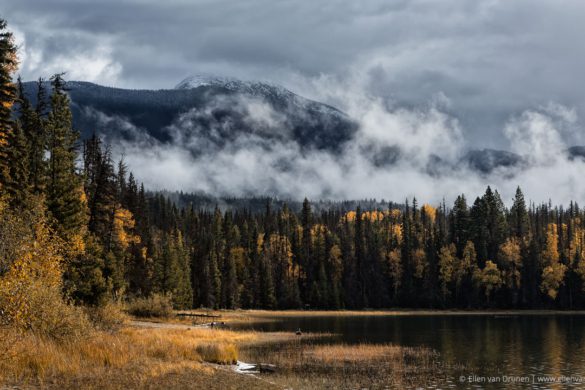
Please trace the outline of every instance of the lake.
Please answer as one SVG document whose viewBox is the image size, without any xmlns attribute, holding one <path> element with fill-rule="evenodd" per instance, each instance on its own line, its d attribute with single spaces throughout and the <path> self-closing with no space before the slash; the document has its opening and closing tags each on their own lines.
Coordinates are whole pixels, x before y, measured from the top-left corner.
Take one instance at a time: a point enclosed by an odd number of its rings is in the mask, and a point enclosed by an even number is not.
<svg viewBox="0 0 585 390">
<path fill-rule="evenodd" d="M 472 388 L 498 388 L 507 387 L 530 388 L 584 388 L 585 384 L 580 377 L 585 378 L 585 315 L 573 314 L 515 315 L 473 314 L 423 315 L 366 315 L 362 316 L 322 315 L 273 317 L 273 321 L 239 325 L 243 327 L 264 331 L 294 331 L 299 328 L 304 332 L 321 332 L 337 334 L 330 342 L 354 344 L 359 343 L 391 343 L 403 346 L 427 346 L 440 353 L 440 360 L 449 379 L 439 385 L 443 387 Z"/>
</svg>

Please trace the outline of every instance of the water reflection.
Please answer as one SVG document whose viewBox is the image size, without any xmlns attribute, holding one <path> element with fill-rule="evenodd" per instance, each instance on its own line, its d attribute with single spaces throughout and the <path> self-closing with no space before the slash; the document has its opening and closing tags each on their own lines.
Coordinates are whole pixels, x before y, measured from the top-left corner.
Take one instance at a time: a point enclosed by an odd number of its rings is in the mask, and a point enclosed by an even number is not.
<svg viewBox="0 0 585 390">
<path fill-rule="evenodd" d="M 293 331 L 300 327 L 303 331 L 334 333 L 338 334 L 337 341 L 347 343 L 393 343 L 405 346 L 428 346 L 438 351 L 445 366 L 452 387 L 463 388 L 585 388 L 585 383 L 578 383 L 578 377 L 585 377 L 585 315 L 529 315 L 507 316 L 481 315 L 414 315 L 410 316 L 340 316 L 294 317 L 279 318 L 273 322 L 265 322 L 244 326 L 266 331 Z M 468 382 L 470 375 L 480 377 L 499 377 L 503 381 L 529 377 L 532 383 L 496 383 Z M 537 383 L 542 376 L 552 378 L 573 377 L 569 383 Z M 466 380 L 463 384 L 459 379 L 462 375 Z"/>
</svg>

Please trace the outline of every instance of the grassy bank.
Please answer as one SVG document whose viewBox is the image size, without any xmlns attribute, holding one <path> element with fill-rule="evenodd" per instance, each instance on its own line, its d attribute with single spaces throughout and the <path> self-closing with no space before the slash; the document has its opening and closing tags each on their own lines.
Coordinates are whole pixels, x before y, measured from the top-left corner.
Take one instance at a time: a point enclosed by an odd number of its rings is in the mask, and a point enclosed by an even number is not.
<svg viewBox="0 0 585 390">
<path fill-rule="evenodd" d="M 442 375 L 437 352 L 427 348 L 411 348 L 388 344 L 361 344 L 357 345 L 337 344 L 314 344 L 310 341 L 306 343 L 289 343 L 285 345 L 268 345 L 261 348 L 253 347 L 243 350 L 243 357 L 252 361 L 267 361 L 278 368 L 275 373 L 270 375 L 270 380 L 284 388 L 301 389 L 343 389 L 366 388 L 400 388 L 429 385 L 441 381 Z"/>
<path fill-rule="evenodd" d="M 226 370 L 219 369 L 214 365 L 233 363 L 238 359 L 238 343 L 264 342 L 264 336 L 251 332 L 235 332 L 223 330 L 199 329 L 141 329 L 128 326 L 114 333 L 106 332 L 94 332 L 86 338 L 61 342 L 31 335 L 16 335 L 5 329 L 0 336 L 4 340 L 13 340 L 12 347 L 0 359 L 0 384 L 8 386 L 41 386 L 47 388 L 94 388 L 98 389 L 159 388 L 177 389 L 198 387 L 202 388 L 235 389 L 247 384 L 251 388 L 274 388 L 254 378 L 241 376 Z M 267 339 L 283 340 L 274 335 L 266 335 Z"/>
<path fill-rule="evenodd" d="M 415 382 L 420 383 L 436 375 L 436 355 L 432 350 L 407 348 L 391 345 L 328 345 L 325 335 L 304 334 L 301 338 L 291 333 L 240 331 L 180 324 L 172 317 L 173 321 L 169 322 L 163 318 L 151 318 L 156 327 L 143 327 L 140 322 L 131 319 L 116 330 L 94 330 L 81 338 L 57 340 L 28 333 L 18 334 L 8 329 L 0 329 L 0 343 L 3 351 L 0 355 L 0 386 L 14 386 L 19 388 L 38 387 L 53 389 L 124 389 L 163 388 L 167 389 L 206 388 L 212 389 L 337 388 L 355 387 L 365 383 L 398 386 Z M 252 376 L 236 373 L 229 367 L 238 360 L 256 363 L 276 364 L 276 373 Z M 225 323 L 253 320 L 263 313 L 239 311 L 227 312 L 216 312 Z"/>
</svg>

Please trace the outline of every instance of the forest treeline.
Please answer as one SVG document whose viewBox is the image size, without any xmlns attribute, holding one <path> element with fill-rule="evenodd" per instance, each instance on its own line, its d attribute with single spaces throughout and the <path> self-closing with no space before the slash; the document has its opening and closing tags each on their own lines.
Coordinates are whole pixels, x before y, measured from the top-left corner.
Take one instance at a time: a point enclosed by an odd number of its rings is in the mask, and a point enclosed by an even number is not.
<svg viewBox="0 0 585 390">
<path fill-rule="evenodd" d="M 298 213 L 284 205 L 274 207 L 269 200 L 261 212 L 244 209 L 212 210 L 176 203 L 162 193 L 148 193 L 121 161 L 114 161 L 110 149 L 96 136 L 82 143 L 72 125 L 70 103 L 62 75 L 53 75 L 50 88 L 40 79 L 34 106 L 19 82 L 12 82 L 18 63 L 12 38 L 2 21 L 0 40 L 0 295 L 3 321 L 28 321 L 27 312 L 36 290 L 39 299 L 50 297 L 47 287 L 78 304 L 99 306 L 115 300 L 159 294 L 169 295 L 176 308 L 244 308 L 289 309 L 295 308 L 346 309 L 404 307 L 449 308 L 580 308 L 584 307 L 585 253 L 585 212 L 572 202 L 566 209 L 549 204 L 527 205 L 519 187 L 510 208 L 506 208 L 498 192 L 489 188 L 471 203 L 461 194 L 452 206 L 420 204 L 414 199 L 387 208 L 346 210 L 334 204 L 315 212 L 307 199 Z"/>
</svg>

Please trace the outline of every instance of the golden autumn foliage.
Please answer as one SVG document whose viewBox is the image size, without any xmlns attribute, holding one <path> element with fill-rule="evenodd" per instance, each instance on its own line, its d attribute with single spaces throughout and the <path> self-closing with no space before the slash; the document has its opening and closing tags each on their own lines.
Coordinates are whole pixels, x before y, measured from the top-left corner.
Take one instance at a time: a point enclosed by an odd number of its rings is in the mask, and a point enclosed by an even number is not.
<svg viewBox="0 0 585 390">
<path fill-rule="evenodd" d="M 454 270 L 454 278 L 456 286 L 459 287 L 461 284 L 465 276 L 472 275 L 476 267 L 477 256 L 474 245 L 472 241 L 467 241 L 463 251 L 461 259 L 457 259 L 458 261 L 457 265 Z"/>
<path fill-rule="evenodd" d="M 500 246 L 499 253 L 499 257 L 502 264 L 505 282 L 506 286 L 517 289 L 520 288 L 521 280 L 522 257 L 521 253 L 521 249 L 519 241 L 516 237 L 510 237 Z"/>
<path fill-rule="evenodd" d="M 13 252 L 14 257 L 3 262 L 9 264 L 5 272 L 0 275 L 0 320 L 2 324 L 22 332 L 29 331 L 42 335 L 59 338 L 82 335 L 90 328 L 87 318 L 81 310 L 67 304 L 62 297 L 62 255 L 64 243 L 53 234 L 40 216 L 33 214 L 26 217 L 34 220 L 29 220 L 30 226 L 28 233 L 12 239 L 18 241 L 10 243 L 19 249 Z M 15 219 L 8 212 L 3 211 L 2 219 Z"/>
<path fill-rule="evenodd" d="M 487 260 L 484 268 L 482 269 L 477 268 L 474 273 L 474 279 L 478 284 L 484 288 L 484 291 L 488 301 L 493 291 L 494 291 L 501 287 L 503 283 L 502 274 L 498 267 L 495 263 L 490 260 Z"/>
<path fill-rule="evenodd" d="M 344 218 L 346 221 L 351 222 L 355 221 L 356 217 L 356 211 L 350 210 L 352 211 L 348 211 L 345 215 Z"/>
<path fill-rule="evenodd" d="M 264 245 L 264 233 L 259 233 L 257 237 L 256 247 L 257 253 L 262 253 Z"/>
<path fill-rule="evenodd" d="M 554 263 L 544 268 L 542 273 L 542 277 L 541 290 L 547 294 L 551 299 L 555 300 L 558 294 L 558 290 L 562 283 L 563 278 L 566 271 L 566 265 L 558 263 Z"/>
<path fill-rule="evenodd" d="M 401 217 L 402 213 L 399 209 L 392 209 L 391 211 L 390 209 L 389 215 L 392 219 L 396 221 Z"/>
<path fill-rule="evenodd" d="M 377 211 L 367 211 L 362 214 L 362 219 L 364 220 L 368 220 L 372 222 L 378 222 L 383 220 L 387 214 L 387 212 Z"/>
<path fill-rule="evenodd" d="M 398 224 L 392 224 L 390 228 L 390 234 L 392 239 L 393 237 L 396 241 L 397 245 L 401 245 L 403 238 L 403 232 L 402 225 Z"/>
<path fill-rule="evenodd" d="M 67 257 L 69 258 L 73 258 L 84 253 L 86 249 L 86 243 L 83 234 L 74 234 L 68 238 L 66 249 Z"/>
<path fill-rule="evenodd" d="M 457 260 L 456 257 L 456 248 L 454 244 L 450 244 L 450 245 L 442 247 L 439 254 L 439 279 L 441 283 L 441 289 L 444 296 L 448 295 L 448 284 L 454 279 L 455 273 L 455 268 Z"/>
<path fill-rule="evenodd" d="M 427 215 L 431 222 L 432 223 L 434 223 L 436 218 L 436 214 L 437 212 L 436 208 L 432 206 L 429 204 L 424 204 L 421 209 L 421 211 Z"/>
<path fill-rule="evenodd" d="M 325 225 L 319 224 L 317 224 L 312 226 L 311 231 L 311 237 L 313 241 L 317 239 L 322 236 L 326 235 L 328 231 L 328 229 Z"/>
<path fill-rule="evenodd" d="M 382 210 L 365 211 L 361 213 L 362 220 L 368 220 L 371 222 L 379 222 L 389 217 L 392 221 L 396 222 L 400 219 L 401 214 L 400 210 L 396 209 L 380 211 Z M 356 211 L 352 210 L 346 213 L 342 218 L 342 221 L 354 222 L 356 218 Z"/>
<path fill-rule="evenodd" d="M 546 293 L 552 300 L 556 299 L 559 289 L 563 282 L 564 276 L 567 268 L 565 264 L 560 263 L 560 255 L 558 249 L 558 244 L 557 225 L 551 222 L 547 227 L 546 246 L 542 254 L 542 262 L 543 266 L 542 273 L 542 281 L 540 287 L 542 292 Z"/>
<path fill-rule="evenodd" d="M 136 244 L 140 243 L 140 237 L 131 233 L 134 228 L 135 222 L 132 214 L 130 211 L 123 208 L 117 208 L 114 214 L 114 231 L 116 239 L 121 248 L 124 250 L 131 244 Z"/>
</svg>

